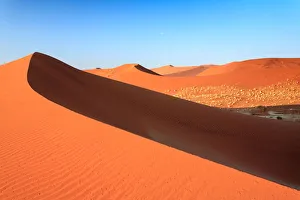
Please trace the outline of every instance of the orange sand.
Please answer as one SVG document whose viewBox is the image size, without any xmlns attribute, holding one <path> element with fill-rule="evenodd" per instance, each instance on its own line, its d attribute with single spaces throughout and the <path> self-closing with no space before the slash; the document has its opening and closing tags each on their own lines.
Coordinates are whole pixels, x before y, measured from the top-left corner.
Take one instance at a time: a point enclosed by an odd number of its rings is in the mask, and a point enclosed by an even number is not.
<svg viewBox="0 0 300 200">
<path fill-rule="evenodd" d="M 87 72 L 138 86 L 161 92 L 168 90 L 173 90 L 175 92 L 181 88 L 203 86 L 215 86 L 226 85 L 242 87 L 249 89 L 257 87 L 267 86 L 290 80 L 296 80 L 300 81 L 300 59 L 258 59 L 232 63 L 226 65 L 218 66 L 212 66 L 214 65 L 207 66 L 193 67 L 193 69 L 188 69 L 177 68 L 180 70 L 176 73 L 172 70 L 178 67 L 170 67 L 168 66 L 160 68 L 164 70 L 164 74 L 169 74 L 166 76 L 155 76 L 150 72 L 144 73 L 145 70 L 140 70 L 136 68 L 132 69 L 124 70 L 124 66 L 128 67 L 132 65 L 125 65 L 111 69 L 93 70 L 87 70 Z M 193 73 L 198 71 L 198 76 L 193 76 Z M 158 73 L 161 71 L 153 69 Z"/>
<path fill-rule="evenodd" d="M 265 58 L 267 59 L 262 59 L 248 60 L 246 61 L 229 63 L 229 64 L 217 67 L 211 67 L 198 75 L 201 76 L 208 76 L 212 79 L 223 79 L 225 83 L 229 81 L 233 83 L 245 85 L 249 87 L 253 87 L 264 86 L 274 84 L 289 79 L 299 79 L 300 73 L 300 59 L 284 58 Z"/>
<path fill-rule="evenodd" d="M 186 67 L 180 66 L 176 66 L 176 67 L 172 65 L 168 65 L 164 66 L 152 69 L 151 70 L 159 74 L 164 75 L 168 75 L 176 73 L 182 72 L 193 69 L 199 67 L 197 66 L 184 66 Z"/>
<path fill-rule="evenodd" d="M 300 172 L 299 156 L 300 146 L 299 124 L 258 118 L 227 112 L 182 100 L 84 72 L 71 67 L 55 59 L 39 53 L 18 60 L 0 67 L 0 122 L 0 199 L 148 199 L 280 199 L 299 200 Z M 130 79 L 137 82 L 143 80 L 148 84 L 154 79 L 158 91 L 162 77 L 154 74 L 142 72 L 140 67 L 130 65 L 124 67 L 123 75 L 116 78 Z M 169 84 L 181 79 L 174 78 Z"/>
</svg>

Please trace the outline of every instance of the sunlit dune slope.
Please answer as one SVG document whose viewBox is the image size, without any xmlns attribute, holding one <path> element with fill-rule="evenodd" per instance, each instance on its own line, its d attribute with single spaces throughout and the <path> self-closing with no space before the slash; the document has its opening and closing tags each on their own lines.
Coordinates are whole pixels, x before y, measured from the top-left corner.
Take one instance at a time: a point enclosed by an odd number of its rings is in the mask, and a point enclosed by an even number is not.
<svg viewBox="0 0 300 200">
<path fill-rule="evenodd" d="M 176 73 L 183 72 L 189 70 L 191 70 L 198 67 L 199 66 L 176 66 L 176 67 L 172 65 L 167 65 L 165 66 L 164 66 L 156 68 L 150 69 L 153 71 L 159 74 L 164 75 L 168 75 Z"/>
<path fill-rule="evenodd" d="M 224 82 L 229 81 L 233 83 L 246 85 L 247 87 L 260 86 L 273 84 L 288 79 L 298 79 L 300 72 L 300 59 L 286 58 L 268 58 L 264 59 L 256 59 L 230 63 L 222 66 L 212 67 L 202 72 L 197 76 L 209 76 L 213 79 L 223 79 Z"/>
<path fill-rule="evenodd" d="M 180 72 L 173 73 L 165 75 L 165 76 L 176 77 L 185 77 L 196 76 L 198 75 L 210 67 L 215 66 L 213 65 L 203 65 L 201 66 L 193 67 L 192 69 L 180 71 Z"/>
</svg>

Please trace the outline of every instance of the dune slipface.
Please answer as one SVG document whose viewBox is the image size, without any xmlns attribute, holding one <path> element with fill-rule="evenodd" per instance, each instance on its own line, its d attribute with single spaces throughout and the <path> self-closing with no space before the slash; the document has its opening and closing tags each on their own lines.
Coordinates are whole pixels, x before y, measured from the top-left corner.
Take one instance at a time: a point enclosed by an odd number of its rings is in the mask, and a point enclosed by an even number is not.
<svg viewBox="0 0 300 200">
<path fill-rule="evenodd" d="M 0 143 L 0 199 L 181 199 L 299 199 L 300 176 L 298 159 L 300 154 L 300 145 L 299 124 L 274 121 L 227 112 L 175 98 L 148 90 L 84 72 L 43 54 L 35 53 L 34 54 L 0 67 L 0 108 L 1 112 Z"/>
</svg>

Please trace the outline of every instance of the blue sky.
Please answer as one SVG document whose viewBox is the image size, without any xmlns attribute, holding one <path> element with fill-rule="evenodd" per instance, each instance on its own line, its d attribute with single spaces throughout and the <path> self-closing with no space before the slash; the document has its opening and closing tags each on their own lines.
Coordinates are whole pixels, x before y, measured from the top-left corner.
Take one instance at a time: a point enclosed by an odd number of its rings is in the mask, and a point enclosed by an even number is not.
<svg viewBox="0 0 300 200">
<path fill-rule="evenodd" d="M 8 62 L 37 51 L 51 55 L 77 68 L 84 69 L 99 67 L 108 68 L 117 66 L 126 63 L 139 63 L 147 68 L 151 68 L 169 64 L 180 65 L 220 64 L 240 60 L 268 57 L 300 57 L 300 0 L 228 0 L 184 1 L 154 0 L 150 1 L 136 0 L 101 0 L 97 1 L 55 0 L 50 1 L 34 0 L 0 0 L 0 63 Z"/>
</svg>

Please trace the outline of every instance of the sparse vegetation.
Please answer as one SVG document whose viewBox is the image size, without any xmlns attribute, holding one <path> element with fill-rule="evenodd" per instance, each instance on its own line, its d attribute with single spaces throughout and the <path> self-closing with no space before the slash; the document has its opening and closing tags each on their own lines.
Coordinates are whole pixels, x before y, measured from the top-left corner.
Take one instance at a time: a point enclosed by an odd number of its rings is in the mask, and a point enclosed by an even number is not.
<svg viewBox="0 0 300 200">
<path fill-rule="evenodd" d="M 277 116 L 276 119 L 278 120 L 282 120 L 283 118 L 279 116 Z"/>
<path fill-rule="evenodd" d="M 258 108 L 256 109 L 258 109 L 262 112 L 266 112 L 267 109 L 266 106 L 262 106 L 260 105 L 256 107 Z"/>
<path fill-rule="evenodd" d="M 267 111 L 266 110 L 265 106 L 288 105 L 296 104 L 300 104 L 300 84 L 298 81 L 288 80 L 287 81 L 272 85 L 268 86 L 249 89 L 233 86 L 224 85 L 218 86 L 195 86 L 191 87 L 181 88 L 177 90 L 168 90 L 164 92 L 171 95 L 176 97 L 199 103 L 214 107 L 227 108 L 255 107 L 256 107 L 263 112 Z"/>
</svg>

